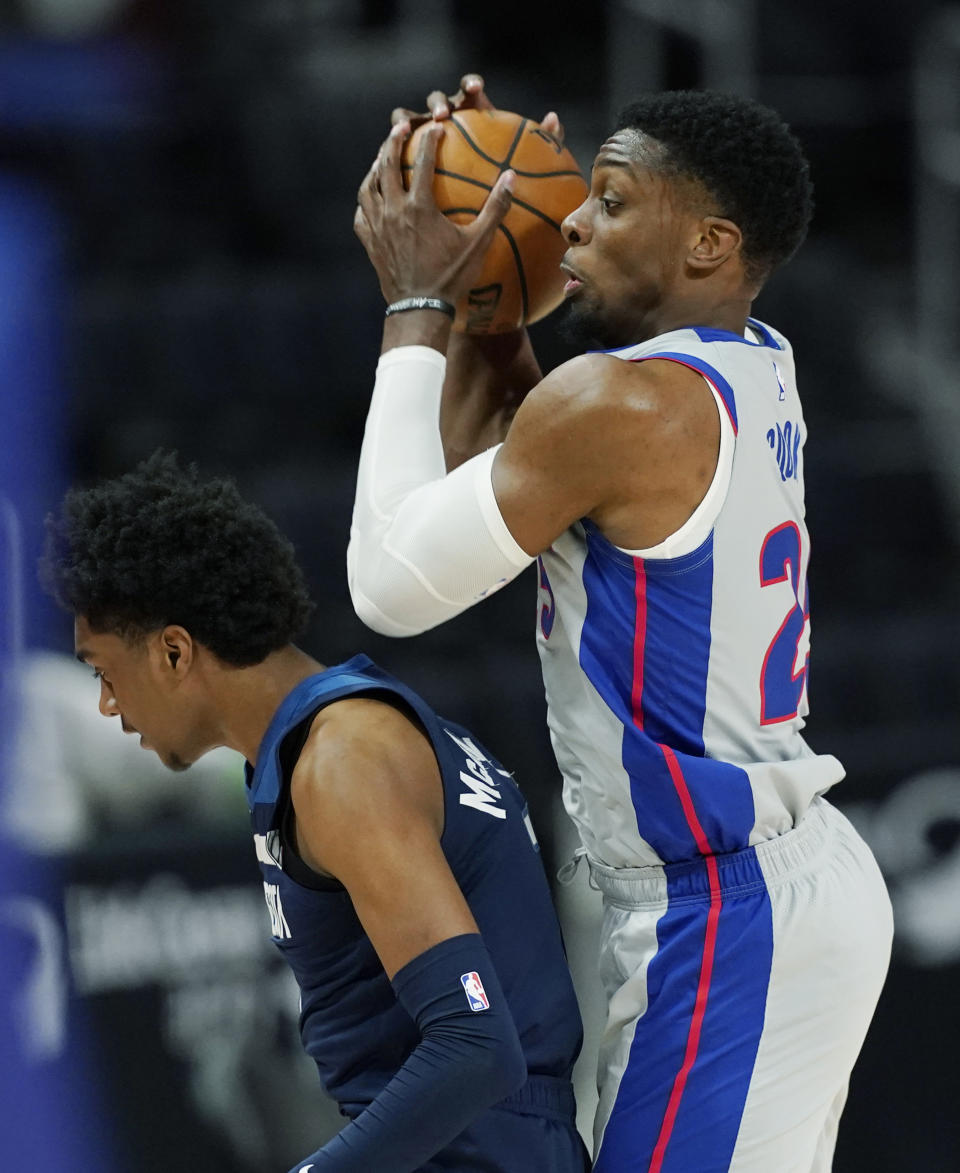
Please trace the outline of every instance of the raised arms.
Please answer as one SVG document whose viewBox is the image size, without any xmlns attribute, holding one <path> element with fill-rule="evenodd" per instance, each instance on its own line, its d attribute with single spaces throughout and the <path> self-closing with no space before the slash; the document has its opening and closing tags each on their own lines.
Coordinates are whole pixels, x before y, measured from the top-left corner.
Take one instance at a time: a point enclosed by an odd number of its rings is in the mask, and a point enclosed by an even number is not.
<svg viewBox="0 0 960 1173">
<path fill-rule="evenodd" d="M 348 559 L 348 580 L 356 612 L 374 630 L 397 636 L 414 635 L 447 620 L 510 581 L 574 522 L 589 516 L 615 544 L 638 549 L 657 543 L 685 522 L 706 492 L 716 467 L 720 426 L 713 398 L 700 376 L 673 363 L 631 364 L 604 354 L 585 355 L 542 378 L 524 332 L 496 340 L 451 339 L 450 317 L 433 308 L 389 316 L 360 461 Z M 394 127 L 360 190 L 356 229 L 377 271 L 386 299 L 429 295 L 455 303 L 467 289 L 510 198 L 505 172 L 476 220 L 464 227 L 452 223 L 439 212 L 431 193 L 437 135 L 424 135 L 407 192 L 400 177 L 401 142 L 409 130 L 408 112 L 396 111 Z"/>
</svg>

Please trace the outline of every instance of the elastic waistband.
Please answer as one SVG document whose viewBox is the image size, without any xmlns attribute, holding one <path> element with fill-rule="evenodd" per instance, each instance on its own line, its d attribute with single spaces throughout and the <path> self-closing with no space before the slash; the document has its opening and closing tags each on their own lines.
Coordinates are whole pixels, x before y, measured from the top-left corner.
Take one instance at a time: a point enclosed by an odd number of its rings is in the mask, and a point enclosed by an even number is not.
<svg viewBox="0 0 960 1173">
<path fill-rule="evenodd" d="M 592 881 L 609 901 L 629 907 L 672 903 L 682 900 L 710 900 L 718 880 L 721 891 L 726 894 L 745 894 L 762 889 L 779 878 L 810 866 L 826 848 L 833 833 L 834 821 L 844 817 L 824 799 L 817 798 L 796 827 L 780 836 L 740 851 L 671 864 L 633 868 L 613 868 L 587 857 Z"/>
<path fill-rule="evenodd" d="M 515 1092 L 492 1106 L 492 1108 L 512 1111 L 520 1114 L 536 1116 L 566 1122 L 575 1121 L 576 1111 L 574 1092 L 570 1079 L 535 1074 L 529 1076 L 525 1084 Z M 354 1120 L 369 1105 L 365 1103 L 340 1103 L 340 1113 Z"/>
<path fill-rule="evenodd" d="M 569 1079 L 536 1074 L 528 1076 L 526 1083 L 517 1091 L 493 1106 L 498 1109 L 505 1109 L 527 1115 L 532 1115 L 566 1121 L 574 1119 L 576 1114 L 574 1091 Z"/>
</svg>

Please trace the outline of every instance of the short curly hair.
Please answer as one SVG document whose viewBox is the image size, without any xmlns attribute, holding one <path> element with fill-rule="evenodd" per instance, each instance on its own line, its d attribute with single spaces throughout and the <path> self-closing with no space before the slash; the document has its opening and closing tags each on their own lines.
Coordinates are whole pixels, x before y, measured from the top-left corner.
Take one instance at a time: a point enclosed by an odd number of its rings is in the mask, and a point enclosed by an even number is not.
<svg viewBox="0 0 960 1173">
<path fill-rule="evenodd" d="M 180 468 L 176 454 L 157 451 L 128 474 L 88 488 L 75 488 L 66 495 L 59 516 L 48 516 L 46 548 L 40 563 L 41 582 L 63 607 L 85 618 L 94 630 L 110 632 L 135 641 L 168 624 L 180 624 L 224 662 L 239 667 L 260 663 L 269 653 L 286 645 L 306 628 L 313 608 L 292 545 L 261 510 L 243 500 L 232 480 L 201 481 L 195 466 Z"/>
<path fill-rule="evenodd" d="M 721 92 L 684 90 L 650 93 L 622 109 L 614 130 L 634 129 L 656 141 L 664 151 L 662 166 L 669 172 L 693 178 L 718 202 L 720 214 L 736 223 L 743 233 L 743 256 L 749 277 L 762 281 L 794 254 L 805 238 L 813 211 L 813 192 L 808 163 L 797 139 L 775 111 L 751 99 Z"/>
</svg>

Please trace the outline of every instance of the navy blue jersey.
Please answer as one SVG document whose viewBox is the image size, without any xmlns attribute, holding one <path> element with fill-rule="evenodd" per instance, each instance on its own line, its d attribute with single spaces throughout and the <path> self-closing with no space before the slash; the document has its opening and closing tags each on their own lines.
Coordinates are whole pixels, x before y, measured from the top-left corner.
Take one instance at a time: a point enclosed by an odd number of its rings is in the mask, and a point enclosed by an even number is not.
<svg viewBox="0 0 960 1173">
<path fill-rule="evenodd" d="M 419 1041 L 419 1030 L 400 1004 L 342 885 L 308 871 L 291 846 L 289 788 L 292 771 L 315 713 L 336 700 L 364 695 L 392 702 L 413 715 L 429 738 L 438 762 L 444 790 L 445 824 L 440 846 L 479 927 L 513 1016 L 531 1076 L 566 1082 L 582 1042 L 580 1017 L 546 878 L 524 798 L 511 777 L 466 729 L 435 714 L 415 693 L 362 655 L 303 680 L 282 702 L 265 734 L 255 768 L 247 767 L 247 794 L 274 940 L 293 970 L 301 992 L 301 1034 L 304 1046 L 316 1063 L 325 1088 L 347 1114 L 356 1116 L 386 1085 Z"/>
</svg>

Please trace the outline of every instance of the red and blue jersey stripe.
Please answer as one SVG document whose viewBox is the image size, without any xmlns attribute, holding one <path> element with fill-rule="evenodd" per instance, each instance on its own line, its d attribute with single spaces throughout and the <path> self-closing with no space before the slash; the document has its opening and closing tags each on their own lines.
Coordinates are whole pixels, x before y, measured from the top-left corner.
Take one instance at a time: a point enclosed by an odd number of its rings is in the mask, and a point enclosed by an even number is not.
<svg viewBox="0 0 960 1173">
<path fill-rule="evenodd" d="M 646 973 L 651 1006 L 639 1023 L 596 1170 L 644 1169 L 652 1173 L 721 1170 L 732 1153 L 760 1039 L 772 953 L 772 925 L 768 900 L 742 902 L 737 896 L 765 892 L 756 853 L 747 849 L 754 818 L 754 799 L 746 772 L 736 765 L 706 758 L 703 734 L 711 642 L 713 536 L 690 554 L 670 560 L 645 560 L 616 549 L 588 522 L 583 580 L 588 604 L 580 643 L 580 666 L 623 725 L 622 763 L 628 777 L 639 834 L 667 863 L 668 908 L 658 924 L 659 950 Z M 715 1117 L 730 1135 L 702 1127 L 703 1100 L 715 1100 Z M 722 1040 L 724 1079 L 714 1088 L 711 1069 Z M 731 1017 L 736 1018 L 736 1055 L 730 1053 Z"/>
<path fill-rule="evenodd" d="M 746 848 L 754 821 L 753 796 L 747 773 L 737 765 L 706 758 L 703 737 L 710 653 L 713 580 L 713 535 L 691 554 L 668 560 L 643 560 L 615 548 L 589 523 L 585 523 L 588 550 L 582 573 L 587 605 L 580 645 L 580 666 L 623 727 L 622 763 L 628 775 L 639 833 L 665 862 Z"/>
</svg>

